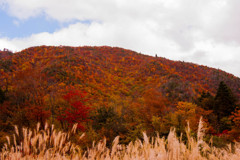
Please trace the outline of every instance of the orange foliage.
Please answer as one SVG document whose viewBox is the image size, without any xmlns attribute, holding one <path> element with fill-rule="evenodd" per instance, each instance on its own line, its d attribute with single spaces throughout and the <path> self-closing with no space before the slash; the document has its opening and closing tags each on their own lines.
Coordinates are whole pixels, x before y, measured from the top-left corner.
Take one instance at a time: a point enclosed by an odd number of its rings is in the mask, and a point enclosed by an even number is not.
<svg viewBox="0 0 240 160">
<path fill-rule="evenodd" d="M 6 94 L 8 98 L 4 104 L 5 108 L 12 112 L 18 110 L 19 115 L 10 117 L 16 121 L 23 122 L 28 119 L 35 119 L 37 122 L 41 116 L 44 122 L 50 115 L 52 122 L 56 121 L 57 116 L 65 111 L 62 96 L 72 89 L 86 91 L 89 99 L 86 105 L 95 108 L 106 106 L 115 107 L 118 114 L 124 114 L 130 112 L 143 117 L 147 121 L 151 123 L 153 116 L 160 118 L 169 112 L 175 112 L 184 117 L 184 121 L 188 118 L 193 124 L 197 122 L 201 114 L 206 115 L 210 113 L 200 109 L 191 102 L 204 91 L 214 94 L 220 81 L 225 81 L 227 85 L 231 88 L 233 92 L 239 99 L 240 95 L 240 79 L 222 71 L 207 67 L 194 64 L 177 61 L 172 61 L 164 58 L 147 56 L 136 52 L 116 47 L 109 47 L 105 46 L 99 47 L 72 47 L 62 46 L 58 47 L 48 46 L 30 47 L 29 48 L 17 53 L 12 54 L 0 53 L 0 86 Z M 179 101 L 185 101 L 178 104 L 177 110 L 175 107 Z M 29 113 L 24 115 L 22 112 Z M 34 114 L 30 115 L 32 111 Z M 135 122 L 130 123 L 135 124 Z"/>
</svg>

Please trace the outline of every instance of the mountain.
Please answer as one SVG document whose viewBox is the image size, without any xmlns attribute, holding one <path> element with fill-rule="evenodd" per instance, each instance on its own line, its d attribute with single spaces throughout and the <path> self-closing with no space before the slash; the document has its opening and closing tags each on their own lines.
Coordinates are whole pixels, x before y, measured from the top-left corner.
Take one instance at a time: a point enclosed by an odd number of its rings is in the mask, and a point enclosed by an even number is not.
<svg viewBox="0 0 240 160">
<path fill-rule="evenodd" d="M 165 58 L 148 56 L 130 50 L 114 47 L 68 47 L 62 46 L 58 47 L 46 46 L 38 46 L 29 48 L 17 53 L 11 54 L 7 52 L 0 53 L 0 67 L 2 74 L 1 86 L 3 90 L 27 89 L 30 93 L 37 88 L 42 87 L 47 90 L 40 96 L 48 96 L 53 93 L 62 91 L 70 86 L 88 92 L 94 105 L 108 105 L 117 101 L 120 103 L 118 99 L 130 101 L 136 100 L 143 95 L 145 91 L 153 88 L 173 103 L 180 101 L 191 101 L 198 96 L 203 91 L 207 91 L 215 95 L 219 82 L 223 81 L 231 88 L 236 97 L 240 98 L 240 79 L 231 74 L 227 73 L 223 71 L 205 66 L 179 61 L 173 61 Z M 39 96 L 37 92 L 35 96 Z"/>
<path fill-rule="evenodd" d="M 0 144 L 1 147 L 5 141 L 5 137 L 14 132 L 13 125 L 32 128 L 37 122 L 41 122 L 41 128 L 44 128 L 43 124 L 47 122 L 51 124 L 55 124 L 56 128 L 66 130 L 75 123 L 79 123 L 77 127 L 88 134 L 86 141 L 87 145 L 92 144 L 92 142 L 105 136 L 110 143 L 117 135 L 120 135 L 123 142 L 127 143 L 142 136 L 142 131 L 147 131 L 148 134 L 153 135 L 157 132 L 161 135 L 167 135 L 171 127 L 174 126 L 178 134 L 183 133 L 186 125 L 186 120 L 190 121 L 190 126 L 193 131 L 197 131 L 199 118 L 203 116 L 204 122 L 207 126 L 207 133 L 217 135 L 222 135 L 227 133 L 231 133 L 231 137 L 238 139 L 240 134 L 239 123 L 240 111 L 236 111 L 235 98 L 239 101 L 240 97 L 240 79 L 231 74 L 225 72 L 221 70 L 186 62 L 169 60 L 165 58 L 148 56 L 124 48 L 101 46 L 103 47 L 73 47 L 61 46 L 57 47 L 49 46 L 40 46 L 26 49 L 16 53 L 12 53 L 7 50 L 0 52 Z"/>
</svg>

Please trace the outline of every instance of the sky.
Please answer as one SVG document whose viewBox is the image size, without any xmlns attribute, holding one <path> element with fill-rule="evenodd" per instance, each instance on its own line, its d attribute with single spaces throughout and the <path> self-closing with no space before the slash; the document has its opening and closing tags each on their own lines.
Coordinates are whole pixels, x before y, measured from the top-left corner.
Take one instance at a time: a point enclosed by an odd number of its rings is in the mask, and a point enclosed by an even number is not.
<svg viewBox="0 0 240 160">
<path fill-rule="evenodd" d="M 107 46 L 120 47 L 133 50 L 148 55 L 163 57 L 173 60 L 178 60 L 195 63 L 221 69 L 234 75 L 240 77 L 240 8 L 240 0 L 0 0 L 0 50 L 7 48 L 14 52 L 33 46 L 46 45 L 52 45 L 57 46 L 61 45 L 74 46 Z"/>
</svg>

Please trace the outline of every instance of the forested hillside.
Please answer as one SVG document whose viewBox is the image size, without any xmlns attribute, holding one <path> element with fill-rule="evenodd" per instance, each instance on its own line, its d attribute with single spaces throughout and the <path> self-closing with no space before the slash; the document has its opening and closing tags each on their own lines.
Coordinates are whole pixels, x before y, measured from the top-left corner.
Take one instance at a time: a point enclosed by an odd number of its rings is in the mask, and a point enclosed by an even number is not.
<svg viewBox="0 0 240 160">
<path fill-rule="evenodd" d="M 153 57 L 116 47 L 64 47 L 41 46 L 29 48 L 14 54 L 8 51 L 0 51 L 0 143 L 5 142 L 5 136 L 11 134 L 14 130 L 13 125 L 32 127 L 40 121 L 43 129 L 45 123 L 54 124 L 57 128 L 65 130 L 71 129 L 73 123 L 78 123 L 78 131 L 87 133 L 84 145 L 88 144 L 94 140 L 98 140 L 106 135 L 108 141 L 119 135 L 122 143 L 126 143 L 139 137 L 143 131 L 147 131 L 149 135 L 154 135 L 156 130 L 162 135 L 167 135 L 171 127 L 175 125 L 177 133 L 183 132 L 188 120 L 194 133 L 197 129 L 199 118 L 203 116 L 207 133 L 215 135 L 219 138 L 230 141 L 239 139 L 240 112 L 238 108 L 240 96 L 240 79 L 230 74 L 220 70 L 190 63 L 169 60 L 161 57 Z"/>
</svg>

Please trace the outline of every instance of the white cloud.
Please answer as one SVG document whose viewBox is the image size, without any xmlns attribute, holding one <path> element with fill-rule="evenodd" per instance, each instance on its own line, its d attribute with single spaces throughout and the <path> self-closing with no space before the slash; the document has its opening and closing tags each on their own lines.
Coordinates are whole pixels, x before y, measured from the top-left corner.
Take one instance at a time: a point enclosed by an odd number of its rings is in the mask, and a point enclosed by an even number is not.
<svg viewBox="0 0 240 160">
<path fill-rule="evenodd" d="M 54 0 L 0 0 L 0 6 L 19 21 L 26 20 L 31 17 L 44 16 L 49 19 L 54 19 L 60 22 L 66 22 L 74 20 L 82 21 L 87 20 L 91 22 L 90 24 L 77 22 L 52 33 L 44 33 L 34 34 L 29 37 L 10 39 L 4 38 L 0 39 L 0 48 L 10 48 L 13 50 L 18 50 L 32 46 L 39 45 L 69 45 L 73 46 L 92 45 L 106 45 L 123 47 L 147 54 L 163 56 L 168 58 L 177 60 L 181 59 L 223 69 L 240 76 L 240 71 L 235 68 L 240 68 L 239 58 L 240 36 L 240 20 L 238 17 L 240 14 L 238 7 L 240 4 L 240 0 L 156 0 L 152 1 L 146 0 Z"/>
<path fill-rule="evenodd" d="M 14 44 L 14 50 L 20 50 L 31 46 L 40 45 L 71 45 L 75 46 L 90 45 L 103 45 L 118 46 L 135 50 L 140 52 L 147 53 L 162 53 L 161 56 L 166 56 L 170 51 L 174 53 L 178 50 L 177 45 L 172 41 L 164 37 L 160 37 L 156 35 L 152 34 L 152 30 L 143 25 L 136 23 L 132 23 L 130 22 L 126 24 L 120 22 L 115 24 L 107 23 L 98 23 L 94 22 L 90 24 L 77 23 L 70 25 L 66 28 L 57 31 L 51 34 L 46 32 L 37 34 L 34 34 L 29 37 L 24 38 L 6 39 L 2 39 L 10 44 Z M 158 49 L 161 48 L 161 50 Z"/>
<path fill-rule="evenodd" d="M 219 68 L 230 73 L 235 74 L 235 75 L 240 77 L 240 46 L 226 44 L 222 43 L 218 43 L 212 40 L 207 40 L 209 41 L 204 41 L 196 43 L 195 48 L 192 53 L 188 56 L 186 56 L 179 59 L 190 61 L 193 61 L 199 64 L 210 66 L 215 68 Z"/>
<path fill-rule="evenodd" d="M 18 48 L 14 45 L 12 41 L 6 38 L 1 38 L 0 41 L 0 49 L 4 50 L 3 49 L 5 48 L 13 50 L 11 51 L 16 51 L 20 49 Z"/>
</svg>

